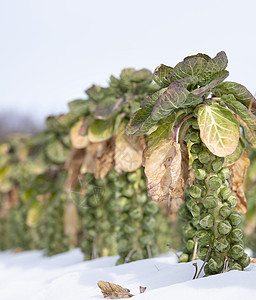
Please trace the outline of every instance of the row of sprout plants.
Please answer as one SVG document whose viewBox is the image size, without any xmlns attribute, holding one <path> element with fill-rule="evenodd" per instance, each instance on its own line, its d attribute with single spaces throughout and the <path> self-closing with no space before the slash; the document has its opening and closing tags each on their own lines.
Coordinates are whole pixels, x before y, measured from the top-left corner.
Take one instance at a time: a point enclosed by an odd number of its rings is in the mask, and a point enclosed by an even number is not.
<svg viewBox="0 0 256 300">
<path fill-rule="evenodd" d="M 159 65 L 152 74 L 149 70 L 124 69 L 118 78 L 111 76 L 108 87 L 93 86 L 86 90 L 86 98 L 69 102 L 69 112 L 63 115 L 47 117 L 45 130 L 33 136 L 14 136 L 0 145 L 0 250 L 12 249 L 18 251 L 33 249 L 42 249 L 46 255 L 53 255 L 80 246 L 86 260 L 109 255 L 120 255 L 117 264 L 153 257 L 168 250 L 167 244 L 180 251 L 179 262 L 186 262 L 198 259 L 203 261 L 194 278 L 198 278 L 203 269 L 206 276 L 233 270 L 242 270 L 249 265 L 250 259 L 244 250 L 245 244 L 254 249 L 255 209 L 255 156 L 256 136 L 255 99 L 243 85 L 225 80 L 230 73 L 226 70 L 228 62 L 226 54 L 222 51 L 213 58 L 201 53 L 187 57 L 174 67 Z M 246 170 L 250 162 L 248 155 L 253 161 L 245 181 Z M 246 218 L 247 206 L 244 188 L 246 185 L 249 211 Z M 244 241 L 244 227 L 246 236 Z"/>
</svg>

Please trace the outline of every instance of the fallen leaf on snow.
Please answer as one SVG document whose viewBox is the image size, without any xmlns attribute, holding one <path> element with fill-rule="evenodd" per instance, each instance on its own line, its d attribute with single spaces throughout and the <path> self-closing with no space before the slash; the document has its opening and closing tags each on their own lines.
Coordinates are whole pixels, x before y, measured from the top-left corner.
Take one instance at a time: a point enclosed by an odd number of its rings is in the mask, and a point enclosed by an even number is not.
<svg viewBox="0 0 256 300">
<path fill-rule="evenodd" d="M 119 285 L 112 283 L 111 283 L 104 281 L 99 281 L 98 284 L 99 288 L 100 288 L 104 298 L 108 297 L 112 299 L 127 298 L 133 297 L 134 295 L 130 293 L 130 290 L 126 288 L 124 288 Z"/>
</svg>

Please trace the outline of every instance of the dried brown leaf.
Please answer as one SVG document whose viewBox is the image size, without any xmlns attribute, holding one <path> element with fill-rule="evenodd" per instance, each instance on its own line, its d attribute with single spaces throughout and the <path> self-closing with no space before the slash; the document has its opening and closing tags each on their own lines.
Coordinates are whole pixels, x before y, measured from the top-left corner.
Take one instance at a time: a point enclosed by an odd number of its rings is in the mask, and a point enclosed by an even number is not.
<svg viewBox="0 0 256 300">
<path fill-rule="evenodd" d="M 104 281 L 99 281 L 98 284 L 99 288 L 100 288 L 104 298 L 108 297 L 112 299 L 125 298 L 129 298 L 134 296 L 135 295 L 131 294 L 129 289 L 121 287 L 122 286 L 112 283 L 111 283 Z"/>
<path fill-rule="evenodd" d="M 256 263 L 256 258 L 252 258 L 251 256 L 250 261 L 251 259 L 251 263 Z"/>
<path fill-rule="evenodd" d="M 147 287 L 140 286 L 139 288 L 140 292 L 140 294 L 144 293 L 147 288 Z"/>
<path fill-rule="evenodd" d="M 65 208 L 64 217 L 64 229 L 66 234 L 70 237 L 70 241 L 71 245 L 76 246 L 77 244 L 77 236 L 79 228 L 78 223 L 78 213 L 77 208 L 75 204 L 71 202 L 68 202 Z"/>
<path fill-rule="evenodd" d="M 153 200 L 160 201 L 168 199 L 171 190 L 172 196 L 180 195 L 177 185 L 182 186 L 182 181 L 178 178 L 183 176 L 182 163 L 182 156 L 180 146 L 180 144 L 173 141 L 173 139 L 166 139 L 158 146 L 154 150 L 146 160 L 145 167 L 145 173 L 147 177 L 147 183 L 148 191 Z M 184 163 L 185 168 L 186 163 Z M 186 181 L 186 179 L 183 180 Z"/>
<path fill-rule="evenodd" d="M 247 167 L 249 166 L 250 162 L 249 158 L 247 158 L 248 150 L 249 149 L 244 149 L 244 151 L 241 157 L 233 164 L 229 166 L 228 167 L 230 171 L 230 176 L 228 180 L 233 195 L 236 196 L 237 200 L 236 210 L 244 215 L 247 211 L 247 203 L 244 192 L 243 185 L 245 178 Z"/>
<path fill-rule="evenodd" d="M 117 133 L 115 141 L 115 169 L 118 173 L 125 172 L 132 172 L 136 170 L 141 167 L 142 163 L 142 159 L 143 151 L 145 148 L 145 140 L 143 136 L 127 136 L 125 133 L 125 122 L 120 127 Z"/>
</svg>

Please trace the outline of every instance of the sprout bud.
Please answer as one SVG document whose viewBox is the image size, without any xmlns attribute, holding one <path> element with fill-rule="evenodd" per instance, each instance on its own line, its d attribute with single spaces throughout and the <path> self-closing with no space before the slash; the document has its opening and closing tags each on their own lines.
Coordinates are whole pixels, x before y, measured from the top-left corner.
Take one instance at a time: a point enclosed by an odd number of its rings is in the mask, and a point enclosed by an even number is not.
<svg viewBox="0 0 256 300">
<path fill-rule="evenodd" d="M 238 262 L 243 268 L 247 267 L 250 263 L 250 258 L 245 252 L 242 257 L 238 260 Z"/>
<path fill-rule="evenodd" d="M 201 210 L 199 205 L 198 204 L 194 204 L 191 208 L 191 210 L 190 210 L 192 215 L 194 218 L 198 218 L 200 216 L 200 212 Z"/>
<path fill-rule="evenodd" d="M 195 236 L 196 230 L 192 225 L 193 224 L 188 223 L 184 226 L 183 230 L 184 234 L 185 237 L 189 238 L 193 238 Z"/>
<path fill-rule="evenodd" d="M 146 194 L 147 193 L 140 193 L 142 194 L 137 194 L 136 197 L 136 201 L 138 204 L 142 204 L 146 203 L 146 202 L 148 198 Z"/>
<path fill-rule="evenodd" d="M 194 118 L 191 120 L 191 124 L 194 129 L 198 130 L 199 128 L 198 122 L 197 119 Z"/>
<path fill-rule="evenodd" d="M 187 200 L 185 204 L 189 211 L 191 212 L 192 207 L 196 204 L 195 203 L 193 200 L 189 199 L 190 200 Z"/>
<path fill-rule="evenodd" d="M 223 162 L 221 160 L 217 159 L 213 160 L 213 161 L 211 165 L 213 171 L 217 172 L 221 170 L 222 168 Z"/>
<path fill-rule="evenodd" d="M 218 225 L 217 229 L 220 234 L 225 235 L 229 233 L 232 229 L 232 227 L 230 223 L 226 220 L 222 221 L 218 224 Z"/>
<path fill-rule="evenodd" d="M 198 169 L 196 170 L 195 171 L 195 176 L 197 180 L 202 180 L 206 179 L 208 175 L 207 172 L 203 169 Z"/>
<path fill-rule="evenodd" d="M 189 192 L 190 196 L 194 198 L 195 199 L 200 199 L 201 197 L 201 192 L 202 188 L 198 185 L 192 185 L 191 187 L 190 185 Z"/>
<path fill-rule="evenodd" d="M 229 251 L 230 255 L 230 257 L 236 260 L 242 257 L 244 253 L 244 248 L 240 245 L 233 245 L 230 249 Z"/>
<path fill-rule="evenodd" d="M 226 251 L 229 247 L 229 243 L 225 237 L 217 237 L 214 241 L 214 246 L 217 251 L 222 252 Z"/>
<path fill-rule="evenodd" d="M 198 144 L 194 144 L 192 145 L 190 150 L 191 154 L 197 155 L 201 150 L 202 152 L 202 148 L 201 144 L 197 143 Z"/>
<path fill-rule="evenodd" d="M 198 230 L 196 233 L 196 239 L 199 245 L 204 246 L 208 245 L 210 244 L 212 240 L 212 236 L 211 233 L 205 230 Z"/>
<path fill-rule="evenodd" d="M 207 182 L 207 187 L 209 187 L 211 189 L 215 190 L 219 189 L 222 184 L 222 180 L 218 177 L 216 176 L 212 176 L 212 178 L 211 176 Z"/>
<path fill-rule="evenodd" d="M 220 190 L 220 195 L 223 200 L 227 200 L 231 195 L 231 191 L 229 187 L 225 187 Z"/>
<path fill-rule="evenodd" d="M 205 277 L 206 276 L 207 276 L 215 274 L 215 272 L 214 272 L 210 269 L 208 264 L 206 264 L 204 268 Z"/>
<path fill-rule="evenodd" d="M 200 246 L 197 251 L 197 254 L 199 258 L 200 259 L 204 261 L 208 253 L 208 247 Z"/>
<path fill-rule="evenodd" d="M 199 160 L 200 159 L 195 159 L 192 164 L 192 168 L 196 170 L 196 169 L 200 169 L 204 166 L 203 165 Z"/>
<path fill-rule="evenodd" d="M 132 172 L 128 174 L 127 177 L 130 182 L 136 182 L 137 178 L 138 180 L 138 174 L 137 176 L 136 172 Z"/>
<path fill-rule="evenodd" d="M 189 253 L 192 253 L 194 248 L 194 241 L 191 239 L 189 239 L 186 244 L 186 247 Z"/>
<path fill-rule="evenodd" d="M 185 205 L 186 204 L 182 204 L 179 209 L 178 212 L 179 217 L 184 220 L 186 220 L 186 221 L 191 219 L 191 217 L 192 217 L 190 213 Z"/>
<path fill-rule="evenodd" d="M 128 198 L 124 197 L 121 197 L 119 200 L 119 205 L 122 211 L 129 211 L 131 207 L 131 202 Z"/>
<path fill-rule="evenodd" d="M 222 218 L 226 218 L 230 215 L 231 211 L 230 208 L 225 205 L 224 205 L 220 208 L 219 212 L 220 216 L 224 217 Z"/>
<path fill-rule="evenodd" d="M 231 270 L 235 270 L 242 271 L 243 269 L 241 265 L 236 262 L 231 262 L 230 261 L 229 266 Z"/>
<path fill-rule="evenodd" d="M 199 220 L 200 222 L 199 218 L 193 218 L 191 224 L 192 222 L 192 225 L 196 228 L 198 228 Z"/>
<path fill-rule="evenodd" d="M 155 201 L 152 200 L 148 202 L 144 207 L 145 212 L 149 214 L 152 214 L 153 215 L 157 213 L 159 209 L 158 203 Z"/>
<path fill-rule="evenodd" d="M 202 228 L 206 229 L 206 230 L 211 228 L 214 224 L 214 218 L 211 214 L 207 214 L 209 215 L 204 216 L 200 221 L 199 223 Z"/>
<path fill-rule="evenodd" d="M 201 141 L 199 131 L 193 131 L 190 133 L 190 137 L 189 138 L 192 143 L 200 143 Z"/>
<path fill-rule="evenodd" d="M 141 218 L 142 214 L 141 208 L 139 207 L 138 207 L 134 209 L 129 212 L 129 214 L 131 218 L 136 220 L 137 219 Z"/>
<path fill-rule="evenodd" d="M 223 181 L 229 178 L 230 176 L 230 172 L 228 168 L 229 167 L 224 167 L 219 171 L 218 175 Z"/>
<path fill-rule="evenodd" d="M 122 190 L 123 195 L 129 198 L 133 196 L 134 194 L 134 189 L 132 185 L 128 185 L 126 186 L 125 186 Z"/>
<path fill-rule="evenodd" d="M 142 226 L 145 230 L 150 231 L 154 230 L 155 228 L 156 222 L 155 218 L 150 216 L 146 216 L 143 220 Z"/>
<path fill-rule="evenodd" d="M 226 201 L 226 202 L 231 209 L 232 207 L 232 209 L 236 207 L 237 201 L 235 196 L 231 195 Z"/>
<path fill-rule="evenodd" d="M 223 187 L 229 187 L 229 184 L 227 180 L 224 180 L 222 186 Z"/>
<path fill-rule="evenodd" d="M 136 232 L 137 231 L 137 227 L 136 226 L 128 225 L 130 224 L 125 224 L 124 227 L 124 232 L 128 234 L 132 234 Z"/>
<path fill-rule="evenodd" d="M 150 244 L 151 241 L 154 240 L 153 236 L 149 234 L 146 234 L 142 235 L 139 239 L 140 243 L 144 245 Z"/>
<path fill-rule="evenodd" d="M 207 152 L 209 151 L 204 150 L 200 152 L 199 151 L 198 157 L 199 161 L 203 164 L 204 164 L 208 163 L 211 159 L 211 155 Z"/>
<path fill-rule="evenodd" d="M 218 203 L 218 199 L 215 197 L 211 195 L 208 196 L 203 199 L 203 206 L 208 209 L 213 209 L 217 207 Z"/>
<path fill-rule="evenodd" d="M 222 269 L 224 264 L 222 259 L 219 257 L 215 256 L 215 257 L 210 258 L 208 262 L 209 268 L 214 272 L 218 272 Z"/>
<path fill-rule="evenodd" d="M 243 238 L 243 234 L 241 229 L 240 228 L 236 228 L 232 230 L 230 234 L 230 239 L 232 242 L 236 242 L 242 240 Z"/>
<path fill-rule="evenodd" d="M 189 260 L 189 255 L 185 253 L 183 253 L 183 254 L 179 256 L 179 262 L 188 262 Z"/>
<path fill-rule="evenodd" d="M 229 217 L 230 223 L 234 226 L 236 226 L 240 224 L 241 222 L 241 214 L 238 212 L 235 211 L 231 213 Z"/>
</svg>

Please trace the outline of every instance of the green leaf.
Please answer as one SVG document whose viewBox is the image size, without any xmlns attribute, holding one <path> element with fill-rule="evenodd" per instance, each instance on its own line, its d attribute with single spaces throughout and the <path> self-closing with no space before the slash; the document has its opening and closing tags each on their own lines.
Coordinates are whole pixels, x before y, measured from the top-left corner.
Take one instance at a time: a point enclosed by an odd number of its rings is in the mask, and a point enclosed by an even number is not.
<svg viewBox="0 0 256 300">
<path fill-rule="evenodd" d="M 75 100 L 74 100 L 68 103 L 69 108 L 71 112 L 76 111 L 82 109 L 85 114 L 88 110 L 88 102 L 87 100 L 77 99 Z"/>
<path fill-rule="evenodd" d="M 147 81 L 151 82 L 152 80 L 152 72 L 147 69 L 140 69 L 142 70 L 133 71 L 135 72 L 131 74 L 131 81 L 134 82 L 138 83 L 140 82 Z"/>
<path fill-rule="evenodd" d="M 224 51 L 220 51 L 222 52 L 217 53 L 217 55 L 212 59 L 208 61 L 203 71 L 200 76 L 200 84 L 208 81 L 211 80 L 211 79 L 215 73 L 225 70 L 226 66 L 227 68 L 228 60 L 226 54 Z"/>
<path fill-rule="evenodd" d="M 246 137 L 249 143 L 254 147 L 256 147 L 256 117 L 249 111 L 247 107 L 240 102 L 236 100 L 235 96 L 231 94 L 229 95 L 223 95 L 221 98 L 229 108 L 233 111 L 239 116 L 239 120 L 241 124 L 244 128 Z"/>
<path fill-rule="evenodd" d="M 151 110 L 146 108 L 142 108 L 140 109 L 134 113 L 126 127 L 126 134 L 129 135 L 142 135 L 147 133 L 152 127 L 156 125 L 158 121 L 153 120 L 151 116 Z"/>
<path fill-rule="evenodd" d="M 56 164 L 64 164 L 67 159 L 70 152 L 70 149 L 66 147 L 58 140 L 54 140 L 53 142 L 49 143 L 46 147 L 45 152 L 46 150 L 46 155 L 50 161 L 51 161 Z"/>
<path fill-rule="evenodd" d="M 92 142 L 101 142 L 107 140 L 113 136 L 115 132 L 119 127 L 121 122 L 121 117 L 117 116 L 115 119 L 113 118 L 106 120 L 102 120 L 98 119 L 94 120 L 92 124 L 89 129 L 88 134 L 89 140 Z"/>
<path fill-rule="evenodd" d="M 205 95 L 205 94 L 210 92 L 215 86 L 224 80 L 228 77 L 229 73 L 228 71 L 222 71 L 217 73 L 214 75 L 218 74 L 218 77 L 217 77 L 208 84 L 193 91 L 191 93 L 196 96 L 201 96 Z"/>
<path fill-rule="evenodd" d="M 162 94 L 168 89 L 166 88 L 165 88 L 158 90 L 158 91 L 151 95 L 146 97 L 145 100 L 142 101 L 140 107 L 143 108 L 151 109 L 152 110 L 157 100 L 160 96 Z"/>
<path fill-rule="evenodd" d="M 242 102 L 247 106 L 249 106 L 251 102 L 253 104 L 252 107 L 255 108 L 256 108 L 255 99 L 252 94 L 248 91 L 246 87 L 240 84 L 233 82 L 228 81 L 221 83 L 215 87 L 213 91 L 215 95 L 221 97 L 222 95 L 229 94 L 233 94 L 236 99 Z"/>
<path fill-rule="evenodd" d="M 174 69 L 171 67 L 167 66 L 163 64 L 162 64 L 156 68 L 153 73 L 153 79 L 159 86 L 164 88 L 168 86 L 171 82 L 168 79 L 168 74 Z"/>
<path fill-rule="evenodd" d="M 152 114 L 152 120 L 159 120 L 165 117 L 171 113 L 175 109 L 179 108 L 192 107 L 202 102 L 202 98 L 194 95 L 189 92 L 184 86 L 186 86 L 193 81 L 194 77 L 188 77 L 174 82 L 167 88 L 165 92 L 160 95 L 153 109 Z"/>
<path fill-rule="evenodd" d="M 203 70 L 207 62 L 204 58 L 200 57 L 195 57 L 187 59 L 177 64 L 171 72 L 168 78 L 170 77 L 170 81 L 173 82 L 179 79 L 190 76 L 198 76 Z"/>
<path fill-rule="evenodd" d="M 184 60 L 196 57 L 200 57 L 205 59 L 207 61 L 211 60 L 211 56 L 210 58 L 207 54 L 199 53 L 198 54 L 185 57 Z"/>
<path fill-rule="evenodd" d="M 221 157 L 225 157 L 234 153 L 237 147 L 239 140 L 239 126 L 238 122 L 230 110 L 216 104 L 210 105 L 200 105 L 198 112 L 198 121 L 200 132 L 200 136 L 202 141 L 211 152 L 215 155 Z"/>
<path fill-rule="evenodd" d="M 124 103 L 124 98 L 116 99 L 118 98 L 113 97 L 109 97 L 100 102 L 99 103 L 96 108 L 94 116 L 98 119 L 106 119 L 110 117 L 115 113 L 119 111 L 120 111 L 121 108 L 123 103 Z"/>
</svg>

